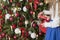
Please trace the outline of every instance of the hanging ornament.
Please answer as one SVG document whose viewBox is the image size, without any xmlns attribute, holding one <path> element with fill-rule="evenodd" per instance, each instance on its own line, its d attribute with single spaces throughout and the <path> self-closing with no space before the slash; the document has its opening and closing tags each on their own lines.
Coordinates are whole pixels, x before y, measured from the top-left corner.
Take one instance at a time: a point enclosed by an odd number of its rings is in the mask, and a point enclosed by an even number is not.
<svg viewBox="0 0 60 40">
<path fill-rule="evenodd" d="M 25 6 L 27 7 L 25 8 L 30 9 L 30 5 L 29 4 Z"/>
<path fill-rule="evenodd" d="M 15 34 L 21 34 L 21 30 L 18 28 L 15 29 Z"/>
<path fill-rule="evenodd" d="M 6 2 L 6 0 L 2 0 L 5 2 Z"/>
<path fill-rule="evenodd" d="M 27 12 L 27 9 L 25 5 L 23 8 L 24 13 L 25 12 Z"/>
<path fill-rule="evenodd" d="M 12 24 L 12 28 L 14 29 L 18 26 L 16 24 Z"/>
<path fill-rule="evenodd" d="M 31 31 L 28 32 L 31 36 L 32 32 Z"/>
<path fill-rule="evenodd" d="M 12 22 L 14 20 L 12 16 L 8 19 Z"/>
<path fill-rule="evenodd" d="M 30 14 L 33 15 L 33 11 L 30 11 Z"/>
<path fill-rule="evenodd" d="M 9 0 L 10 2 L 11 4 L 13 0 Z"/>
<path fill-rule="evenodd" d="M 0 19 L 4 18 L 2 17 L 4 16 L 0 15 Z"/>
<path fill-rule="evenodd" d="M 19 17 L 19 13 L 17 11 L 15 15 L 17 17 Z"/>
<path fill-rule="evenodd" d="M 19 0 L 20 2 L 24 0 Z"/>
<path fill-rule="evenodd" d="M 13 13 L 12 10 L 8 10 L 8 13 L 11 14 Z"/>
<path fill-rule="evenodd" d="M 42 6 L 44 4 L 42 2 L 38 5 Z"/>
<path fill-rule="evenodd" d="M 5 18 L 6 20 L 10 18 L 11 15 L 7 13 L 5 16 Z"/>
<path fill-rule="evenodd" d="M 44 25 L 44 22 L 42 21 L 39 26 L 39 31 L 40 29 L 39 34 L 41 33 L 41 31 L 44 33 L 46 33 L 46 29 Z"/>
<path fill-rule="evenodd" d="M 37 10 L 37 5 L 39 4 L 39 0 L 34 0 L 34 10 Z"/>
<path fill-rule="evenodd" d="M 18 36 L 13 36 L 14 39 L 18 38 L 16 37 Z"/>
<path fill-rule="evenodd" d="M 37 24 L 35 23 L 34 23 L 31 25 L 35 28 Z"/>
<path fill-rule="evenodd" d="M 25 28 L 20 28 L 20 29 L 22 33 L 23 38 L 25 36 L 25 32 L 26 32 Z"/>
<path fill-rule="evenodd" d="M 49 0 L 47 0 L 43 1 L 47 4 L 49 3 Z"/>
<path fill-rule="evenodd" d="M 5 33 L 2 33 L 1 36 L 4 37 L 5 37 Z"/>
<path fill-rule="evenodd" d="M 35 5 L 36 4 L 39 4 L 39 0 L 34 0 Z"/>
<path fill-rule="evenodd" d="M 21 16 L 20 19 L 20 21 L 23 21 L 25 19 L 24 16 Z"/>
<path fill-rule="evenodd" d="M 34 39 L 36 38 L 36 33 L 31 33 L 31 38 Z"/>
<path fill-rule="evenodd" d="M 34 4 L 34 10 L 37 10 L 37 4 Z"/>
<path fill-rule="evenodd" d="M 19 22 L 18 25 L 21 26 L 23 25 L 23 22 Z"/>
<path fill-rule="evenodd" d="M 0 16 L 2 14 L 2 10 L 0 10 Z"/>
</svg>

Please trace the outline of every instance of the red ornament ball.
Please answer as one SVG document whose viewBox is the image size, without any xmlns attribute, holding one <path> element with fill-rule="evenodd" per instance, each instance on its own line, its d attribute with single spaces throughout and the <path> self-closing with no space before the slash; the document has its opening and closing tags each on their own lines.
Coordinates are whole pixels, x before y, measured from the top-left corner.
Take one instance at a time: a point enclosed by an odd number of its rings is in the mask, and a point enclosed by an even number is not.
<svg viewBox="0 0 60 40">
<path fill-rule="evenodd" d="M 18 37 L 15 36 L 12 38 L 16 39 Z"/>
<path fill-rule="evenodd" d="M 3 18 L 2 14 L 1 16 L 0 14 L 0 19 Z"/>
<path fill-rule="evenodd" d="M 37 24 L 35 23 L 34 23 L 31 25 L 35 28 Z"/>
<path fill-rule="evenodd" d="M 41 31 L 39 34 L 40 35 L 42 35 Z"/>
<path fill-rule="evenodd" d="M 13 24 L 12 27 L 14 29 L 18 26 L 15 24 Z"/>
<path fill-rule="evenodd" d="M 14 20 L 12 16 L 8 19 L 12 22 Z"/>
<path fill-rule="evenodd" d="M 25 19 L 22 15 L 20 18 L 20 21 L 23 21 Z"/>
<path fill-rule="evenodd" d="M 2 10 L 0 10 L 0 16 L 2 14 Z"/>
<path fill-rule="evenodd" d="M 18 23 L 20 27 L 21 26 L 23 25 L 23 22 L 20 22 Z"/>
<path fill-rule="evenodd" d="M 5 21 L 6 20 L 1 20 L 1 24 L 3 24 Z"/>
<path fill-rule="evenodd" d="M 4 37 L 5 35 L 5 33 L 2 33 L 1 36 Z"/>
<path fill-rule="evenodd" d="M 11 14 L 13 13 L 12 10 L 8 10 L 8 13 Z"/>
<path fill-rule="evenodd" d="M 15 15 L 17 18 L 19 15 L 19 13 L 17 11 Z"/>
<path fill-rule="evenodd" d="M 33 15 L 33 11 L 30 11 L 30 14 Z"/>
</svg>

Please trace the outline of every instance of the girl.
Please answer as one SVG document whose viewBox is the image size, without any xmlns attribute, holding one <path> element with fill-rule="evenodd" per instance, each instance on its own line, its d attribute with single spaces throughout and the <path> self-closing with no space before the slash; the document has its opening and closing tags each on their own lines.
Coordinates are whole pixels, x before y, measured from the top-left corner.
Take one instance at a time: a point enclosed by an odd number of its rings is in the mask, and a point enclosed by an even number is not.
<svg viewBox="0 0 60 40">
<path fill-rule="evenodd" d="M 58 8 L 58 0 L 56 0 L 56 7 L 54 12 L 54 8 L 53 4 L 51 9 L 50 7 L 50 10 L 48 14 L 51 15 L 51 21 L 50 22 L 46 22 L 45 21 L 44 26 L 47 27 L 46 35 L 45 36 L 45 40 L 60 40 L 60 30 L 59 21 Z M 47 12 L 46 10 L 42 12 L 44 12 L 45 15 Z M 54 16 L 54 14 L 55 14 L 55 15 Z"/>
</svg>

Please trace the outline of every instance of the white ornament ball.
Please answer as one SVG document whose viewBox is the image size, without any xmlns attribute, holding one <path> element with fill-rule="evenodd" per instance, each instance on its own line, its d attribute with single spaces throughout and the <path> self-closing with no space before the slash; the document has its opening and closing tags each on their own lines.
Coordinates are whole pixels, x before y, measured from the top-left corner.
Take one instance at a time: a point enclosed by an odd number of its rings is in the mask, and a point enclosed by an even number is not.
<svg viewBox="0 0 60 40">
<path fill-rule="evenodd" d="M 18 28 L 15 29 L 15 34 L 21 34 L 21 30 Z"/>
<path fill-rule="evenodd" d="M 28 24 L 28 20 L 27 21 L 26 19 L 25 24 Z"/>
<path fill-rule="evenodd" d="M 36 33 L 31 33 L 31 38 L 34 39 L 36 38 Z"/>
<path fill-rule="evenodd" d="M 43 5 L 42 1 L 40 4 L 41 5 Z"/>
<path fill-rule="evenodd" d="M 6 0 L 2 0 L 5 2 L 6 2 Z"/>
<path fill-rule="evenodd" d="M 11 15 L 10 14 L 6 14 L 5 17 L 5 19 L 9 19 Z"/>
<path fill-rule="evenodd" d="M 17 8 L 15 8 L 14 7 L 13 12 L 16 13 Z"/>
<path fill-rule="evenodd" d="M 22 1 L 24 0 L 20 0 L 18 1 Z"/>
<path fill-rule="evenodd" d="M 32 34 L 32 32 L 30 31 L 27 33 Z"/>
<path fill-rule="evenodd" d="M 23 9 L 24 12 L 28 11 L 27 10 L 26 6 L 24 6 Z"/>
</svg>

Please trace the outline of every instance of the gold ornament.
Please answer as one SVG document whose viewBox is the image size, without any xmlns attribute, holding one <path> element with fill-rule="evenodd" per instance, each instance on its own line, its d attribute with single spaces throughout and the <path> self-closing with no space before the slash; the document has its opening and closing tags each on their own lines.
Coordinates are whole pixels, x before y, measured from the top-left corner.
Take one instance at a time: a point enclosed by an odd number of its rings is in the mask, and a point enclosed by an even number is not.
<svg viewBox="0 0 60 40">
<path fill-rule="evenodd" d="M 49 2 L 49 0 L 45 0 L 45 3 L 48 4 Z"/>
</svg>

